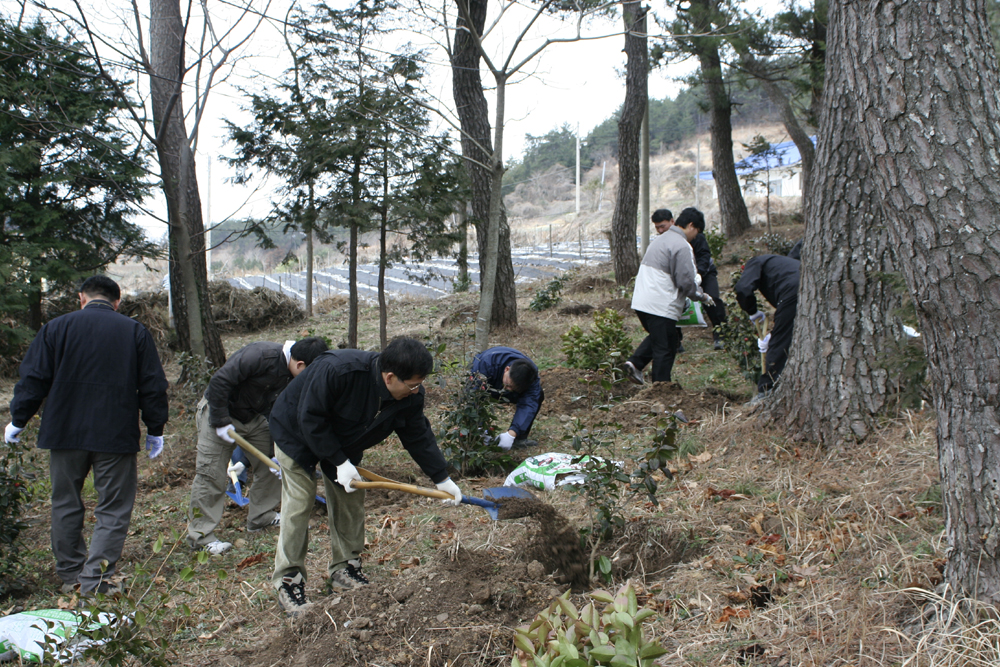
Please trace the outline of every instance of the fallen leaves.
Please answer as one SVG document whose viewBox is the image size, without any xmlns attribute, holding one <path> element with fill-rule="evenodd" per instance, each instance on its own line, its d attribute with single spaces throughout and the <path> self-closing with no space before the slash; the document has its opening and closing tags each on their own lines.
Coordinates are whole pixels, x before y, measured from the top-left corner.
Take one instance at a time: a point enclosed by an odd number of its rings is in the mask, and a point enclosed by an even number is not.
<svg viewBox="0 0 1000 667">
<path fill-rule="evenodd" d="M 262 563 L 265 557 L 265 553 L 259 553 L 252 556 L 247 557 L 240 561 L 236 566 L 237 571 Z"/>
<path fill-rule="evenodd" d="M 719 497 L 725 500 L 745 500 L 751 497 L 729 489 L 718 490 L 712 487 L 708 487 L 705 492 L 705 493 L 708 498 Z"/>
<path fill-rule="evenodd" d="M 722 624 L 730 622 L 733 619 L 745 619 L 749 618 L 751 614 L 748 609 L 734 609 L 727 605 L 723 610 L 721 615 L 716 621 L 717 624 Z"/>
</svg>

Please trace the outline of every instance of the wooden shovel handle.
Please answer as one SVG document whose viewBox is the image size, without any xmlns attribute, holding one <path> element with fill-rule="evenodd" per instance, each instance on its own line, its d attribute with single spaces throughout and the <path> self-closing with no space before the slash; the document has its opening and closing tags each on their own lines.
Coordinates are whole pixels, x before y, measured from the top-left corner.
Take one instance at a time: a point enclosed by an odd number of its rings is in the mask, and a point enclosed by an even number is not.
<svg viewBox="0 0 1000 667">
<path fill-rule="evenodd" d="M 390 481 L 361 481 L 353 480 L 350 485 L 355 488 L 368 489 L 380 489 L 397 490 L 416 495 L 434 498 L 449 500 L 455 498 L 450 494 L 434 489 L 430 489 L 414 485 Z"/>
<path fill-rule="evenodd" d="M 252 455 L 273 470 L 277 470 L 279 469 L 277 465 L 235 431 L 235 429 L 231 428 L 229 430 L 229 435 L 234 438 L 237 444 L 248 453 Z"/>
</svg>

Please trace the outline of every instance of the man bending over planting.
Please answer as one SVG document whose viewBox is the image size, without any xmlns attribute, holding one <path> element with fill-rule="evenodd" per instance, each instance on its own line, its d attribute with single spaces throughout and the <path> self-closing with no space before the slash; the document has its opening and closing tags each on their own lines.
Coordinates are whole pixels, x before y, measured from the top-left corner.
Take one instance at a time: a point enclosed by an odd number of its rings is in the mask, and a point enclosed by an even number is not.
<svg viewBox="0 0 1000 667">
<path fill-rule="evenodd" d="M 497 346 L 483 351 L 474 358 L 471 369 L 471 373 L 484 376 L 489 386 L 490 395 L 501 401 L 516 404 L 516 410 L 509 429 L 498 436 L 497 443 L 504 450 L 525 448 L 537 446 L 537 441 L 527 439 L 533 423 L 544 400 L 544 393 L 541 386 L 537 366 L 523 353 L 513 348 Z"/>
<path fill-rule="evenodd" d="M 424 412 L 424 391 L 422 383 L 433 367 L 433 358 L 421 341 L 402 336 L 392 341 L 382 353 L 353 350 L 330 350 L 318 356 L 280 395 L 271 413 L 270 430 L 282 471 L 281 486 L 282 517 L 272 580 L 280 604 L 290 615 L 298 615 L 310 607 L 305 594 L 308 525 L 316 490 L 315 468 L 318 464 L 324 476 L 332 556 L 327 570 L 332 588 L 349 590 L 369 583 L 362 571 L 360 558 L 364 545 L 364 490 L 351 487 L 353 481 L 362 479 L 355 466 L 360 464 L 365 450 L 375 446 L 395 431 L 405 449 L 437 487 L 454 497 L 445 504 L 458 505 L 463 497 L 459 488 L 448 476 L 446 464 Z"/>
</svg>

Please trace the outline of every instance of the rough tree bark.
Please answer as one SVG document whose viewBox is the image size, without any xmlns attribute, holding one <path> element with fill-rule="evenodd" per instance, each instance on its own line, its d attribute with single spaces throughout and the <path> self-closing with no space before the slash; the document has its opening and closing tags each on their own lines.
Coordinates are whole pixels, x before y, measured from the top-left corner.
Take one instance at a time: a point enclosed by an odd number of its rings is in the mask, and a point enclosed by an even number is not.
<svg viewBox="0 0 1000 667">
<path fill-rule="evenodd" d="M 901 300 L 879 276 L 896 271 L 879 198 L 872 181 L 871 166 L 858 137 L 854 101 L 846 92 L 848 72 L 843 60 L 846 46 L 843 33 L 834 26 L 827 46 L 832 56 L 826 79 L 828 103 L 820 119 L 815 178 L 805 209 L 806 230 L 793 346 L 776 393 L 768 406 L 771 416 L 780 419 L 790 434 L 829 446 L 841 446 L 865 439 L 873 430 L 875 417 L 885 408 L 888 374 L 877 362 L 888 344 L 902 332 L 894 314 Z"/>
<path fill-rule="evenodd" d="M 494 150 L 491 136 L 487 102 L 484 94 L 480 72 L 480 52 L 475 42 L 466 30 L 468 25 L 460 8 L 451 61 L 454 97 L 462 131 L 462 151 L 470 178 L 472 194 L 472 221 L 477 231 L 481 284 L 486 273 L 487 256 L 486 248 L 489 231 L 489 220 L 493 174 L 489 166 L 493 161 Z M 491 330 L 517 326 L 516 294 L 510 247 L 510 234 L 505 210 L 502 200 L 498 202 L 500 223 L 497 248 L 495 292 L 491 310 Z M 484 27 L 487 9 L 487 0 L 469 0 L 467 10 L 472 19 L 472 29 L 481 35 Z M 467 0 L 455 0 L 463 4 Z"/>
<path fill-rule="evenodd" d="M 997 414 L 1000 389 L 1000 182 L 1000 90 L 997 83 L 1000 78 L 983 0 L 943 0 L 932 3 L 852 2 L 832 3 L 833 19 L 849 40 L 845 54 L 850 70 L 847 91 L 857 101 L 859 135 L 873 166 L 874 181 L 884 205 L 885 219 L 921 323 L 938 423 L 937 434 L 949 557 L 945 578 L 957 591 L 992 604 L 1000 603 L 1000 421 Z"/>
<path fill-rule="evenodd" d="M 639 187 L 641 125 L 648 103 L 648 61 L 646 19 L 647 11 L 638 0 L 628 0 L 621 2 L 625 26 L 626 80 L 626 94 L 618 126 L 618 148 L 619 178 L 616 203 L 611 222 L 611 249 L 616 281 L 617 285 L 625 285 L 636 276 L 639 266 L 639 259 L 636 249 L 636 236 Z"/>
<path fill-rule="evenodd" d="M 700 67 L 701 82 L 704 86 L 709 106 L 711 146 L 713 165 L 713 177 L 717 188 L 722 233 L 729 238 L 738 237 L 750 229 L 751 224 L 735 169 L 731 121 L 732 105 L 722 74 L 722 66 L 717 37 L 692 37 Z M 716 0 L 692 0 L 689 12 L 693 31 L 698 34 L 710 35 L 713 31 L 712 17 L 718 13 Z"/>
<path fill-rule="evenodd" d="M 225 363 L 225 351 L 211 312 L 207 283 L 204 228 L 193 154 L 189 144 L 183 114 L 182 94 L 184 63 L 184 29 L 178 0 L 151 0 L 150 35 L 151 95 L 156 136 L 156 145 L 163 187 L 168 206 L 170 283 L 175 328 L 180 347 L 198 358 L 206 358 L 217 368 Z"/>
</svg>

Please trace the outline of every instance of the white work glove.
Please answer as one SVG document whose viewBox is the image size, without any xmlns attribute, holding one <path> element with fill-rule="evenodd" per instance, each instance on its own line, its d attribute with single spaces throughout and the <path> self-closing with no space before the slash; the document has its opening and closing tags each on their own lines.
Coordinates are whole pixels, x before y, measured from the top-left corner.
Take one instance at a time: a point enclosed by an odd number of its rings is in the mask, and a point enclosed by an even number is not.
<svg viewBox="0 0 1000 667">
<path fill-rule="evenodd" d="M 227 424 L 223 426 L 216 428 L 216 432 L 218 437 L 223 440 L 229 443 L 235 444 L 235 439 L 229 434 L 229 430 L 233 428 L 231 424 Z"/>
<path fill-rule="evenodd" d="M 702 303 L 709 306 L 714 306 L 715 302 L 714 298 L 706 292 L 700 295 L 700 299 Z"/>
<path fill-rule="evenodd" d="M 157 436 L 147 435 L 146 440 L 146 448 L 149 453 L 149 458 L 154 459 L 162 453 L 164 443 L 163 436 Z"/>
<path fill-rule="evenodd" d="M 268 468 L 271 473 L 276 476 L 279 480 L 282 479 L 282 475 L 280 465 L 276 457 L 272 457 L 271 460 L 274 464 L 275 467 L 272 468 Z"/>
<path fill-rule="evenodd" d="M 353 480 L 363 481 L 355 466 L 348 460 L 336 467 L 337 473 L 336 482 L 344 487 L 347 493 L 355 492 L 357 489 L 350 485 Z"/>
<path fill-rule="evenodd" d="M 234 473 L 237 477 L 244 472 L 245 466 L 243 462 L 239 461 L 234 463 L 231 462 L 227 469 L 227 476 L 232 476 Z"/>
<path fill-rule="evenodd" d="M 458 486 L 448 477 L 446 480 L 440 483 L 436 484 L 437 489 L 453 496 L 455 499 L 442 499 L 442 503 L 446 505 L 457 506 L 461 503 L 462 498 L 462 494 Z"/>
<path fill-rule="evenodd" d="M 769 333 L 762 339 L 757 339 L 758 347 L 760 354 L 766 354 L 769 344 L 771 334 Z"/>
<path fill-rule="evenodd" d="M 510 435 L 509 432 L 505 431 L 498 436 L 497 440 L 497 444 L 502 450 L 506 451 L 510 450 L 516 437 Z"/>
<path fill-rule="evenodd" d="M 15 427 L 12 423 L 8 423 L 5 428 L 5 432 L 4 439 L 6 443 L 19 443 L 20 441 L 18 434 L 22 431 L 24 427 Z"/>
<path fill-rule="evenodd" d="M 750 321 L 755 323 L 761 321 L 765 318 L 765 314 L 759 310 L 753 314 L 749 316 Z"/>
</svg>

